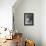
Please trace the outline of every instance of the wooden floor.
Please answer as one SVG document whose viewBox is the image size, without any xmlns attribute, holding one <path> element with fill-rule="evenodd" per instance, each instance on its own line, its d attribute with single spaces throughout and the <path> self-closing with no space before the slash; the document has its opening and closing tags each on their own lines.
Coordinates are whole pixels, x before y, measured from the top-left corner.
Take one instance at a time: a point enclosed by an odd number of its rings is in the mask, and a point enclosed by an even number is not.
<svg viewBox="0 0 46 46">
<path fill-rule="evenodd" d="M 6 40 L 6 42 L 2 43 L 0 46 L 16 46 L 15 43 L 15 39 L 11 40 Z"/>
</svg>

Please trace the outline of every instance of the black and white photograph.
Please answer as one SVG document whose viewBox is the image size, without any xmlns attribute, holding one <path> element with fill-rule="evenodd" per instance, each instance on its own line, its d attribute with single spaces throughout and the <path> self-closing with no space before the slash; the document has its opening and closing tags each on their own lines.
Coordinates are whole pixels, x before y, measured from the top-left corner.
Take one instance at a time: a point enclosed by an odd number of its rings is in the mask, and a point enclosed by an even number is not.
<svg viewBox="0 0 46 46">
<path fill-rule="evenodd" d="M 24 13 L 24 25 L 33 25 L 34 23 L 32 22 L 34 22 L 33 18 L 34 14 L 32 13 Z"/>
</svg>

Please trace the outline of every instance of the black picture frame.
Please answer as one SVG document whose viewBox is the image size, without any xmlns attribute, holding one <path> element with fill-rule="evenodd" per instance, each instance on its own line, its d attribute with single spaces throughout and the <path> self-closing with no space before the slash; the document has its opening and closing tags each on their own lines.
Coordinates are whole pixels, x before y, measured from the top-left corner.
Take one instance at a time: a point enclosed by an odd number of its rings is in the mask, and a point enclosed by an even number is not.
<svg viewBox="0 0 46 46">
<path fill-rule="evenodd" d="M 24 13 L 24 26 L 29 25 L 27 26 L 34 25 L 34 13 Z"/>
</svg>

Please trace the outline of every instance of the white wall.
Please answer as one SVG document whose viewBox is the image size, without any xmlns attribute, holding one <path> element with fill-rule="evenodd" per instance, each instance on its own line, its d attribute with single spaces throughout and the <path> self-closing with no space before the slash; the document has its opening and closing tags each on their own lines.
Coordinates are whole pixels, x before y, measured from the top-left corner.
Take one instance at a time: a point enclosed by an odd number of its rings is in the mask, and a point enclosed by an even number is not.
<svg viewBox="0 0 46 46">
<path fill-rule="evenodd" d="M 10 29 L 12 28 L 12 8 L 13 4 L 17 1 L 15 0 L 0 0 L 0 27 L 6 27 Z"/>
<path fill-rule="evenodd" d="M 25 38 L 31 39 L 35 41 L 36 46 L 41 46 L 41 36 L 40 31 L 41 33 L 40 25 L 40 21 L 41 9 L 41 1 L 39 0 L 23 0 L 23 1 L 15 10 L 14 8 L 15 12 L 14 11 L 15 19 L 15 28 L 19 31 L 17 32 L 22 32 Z M 32 26 L 24 26 L 24 13 L 32 13 L 33 11 L 34 15 L 34 25 Z"/>
<path fill-rule="evenodd" d="M 41 25 L 40 23 L 41 27 L 41 36 L 42 40 L 41 38 L 42 42 L 42 46 L 46 46 L 46 0 L 42 0 L 41 5 L 41 15 L 40 19 L 41 17 L 41 23 L 40 21 Z"/>
</svg>

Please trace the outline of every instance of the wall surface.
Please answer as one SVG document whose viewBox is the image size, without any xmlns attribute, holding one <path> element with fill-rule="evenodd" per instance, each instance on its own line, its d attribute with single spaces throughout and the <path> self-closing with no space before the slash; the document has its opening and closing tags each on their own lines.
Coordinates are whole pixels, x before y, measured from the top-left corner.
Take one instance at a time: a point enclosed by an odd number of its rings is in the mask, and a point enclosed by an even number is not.
<svg viewBox="0 0 46 46">
<path fill-rule="evenodd" d="M 41 22 L 40 26 L 41 24 L 41 36 L 42 46 L 46 46 L 46 0 L 42 0 L 41 5 L 41 17 L 40 17 L 41 19 L 40 24 Z"/>
<path fill-rule="evenodd" d="M 41 9 L 41 1 L 39 0 L 23 0 L 19 6 L 18 4 L 18 7 L 14 9 L 14 13 L 15 19 L 14 17 L 15 21 L 15 28 L 19 31 L 17 32 L 22 32 L 23 34 L 23 36 L 26 40 L 26 38 L 29 39 L 34 40 L 36 45 L 37 46 L 41 46 L 41 35 L 40 31 L 41 33 L 40 21 Z M 32 26 L 24 26 L 24 13 L 34 13 L 34 25 Z M 14 6 L 15 6 L 15 5 L 14 4 Z"/>
<path fill-rule="evenodd" d="M 13 4 L 17 1 L 15 0 L 0 0 L 0 27 L 6 27 L 10 29 L 12 28 L 12 8 Z"/>
</svg>

